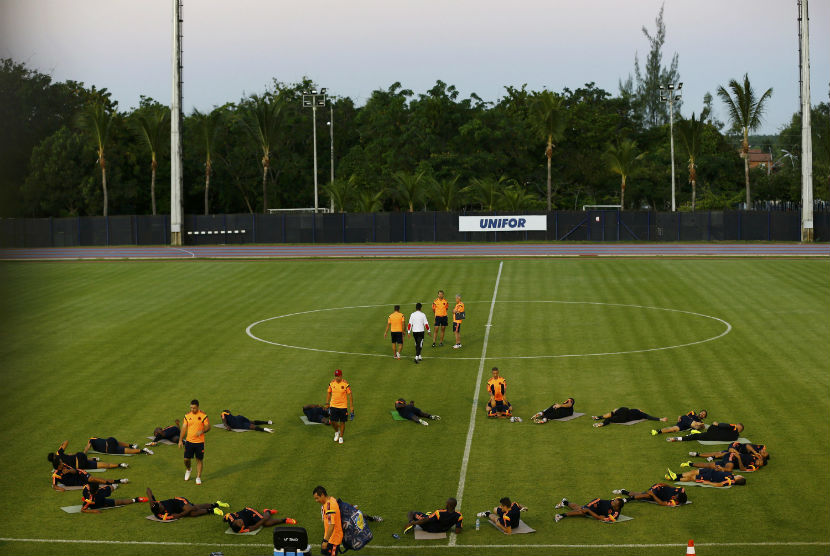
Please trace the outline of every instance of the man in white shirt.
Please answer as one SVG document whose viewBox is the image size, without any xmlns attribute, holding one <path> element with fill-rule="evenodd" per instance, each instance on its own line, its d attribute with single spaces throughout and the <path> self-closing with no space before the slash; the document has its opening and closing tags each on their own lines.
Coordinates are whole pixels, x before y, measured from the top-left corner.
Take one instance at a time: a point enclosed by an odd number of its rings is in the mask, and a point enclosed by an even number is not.
<svg viewBox="0 0 830 556">
<path fill-rule="evenodd" d="M 412 334 L 414 339 L 416 352 L 414 361 L 417 365 L 422 359 L 421 353 L 425 332 L 429 332 L 429 324 L 426 316 L 421 310 L 423 305 L 420 303 L 416 303 L 415 310 L 410 316 L 407 330 L 409 334 Z"/>
</svg>

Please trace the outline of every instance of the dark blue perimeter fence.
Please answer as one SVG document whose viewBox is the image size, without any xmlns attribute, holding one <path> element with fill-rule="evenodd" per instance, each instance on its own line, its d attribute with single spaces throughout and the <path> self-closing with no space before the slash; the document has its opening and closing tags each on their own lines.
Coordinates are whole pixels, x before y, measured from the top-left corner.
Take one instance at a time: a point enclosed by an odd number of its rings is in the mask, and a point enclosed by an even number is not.
<svg viewBox="0 0 830 556">
<path fill-rule="evenodd" d="M 439 212 L 347 213 L 319 214 L 307 213 L 188 215 L 184 222 L 184 243 L 190 245 L 268 243 L 322 243 L 326 244 L 349 243 L 549 241 L 800 241 L 801 214 L 795 211 L 708 211 L 667 213 L 646 211 L 589 210 L 542 213 L 547 217 L 547 231 L 512 231 L 458 232 L 458 216 L 491 217 L 517 213 L 455 213 Z M 0 247 L 37 247 L 135 245 L 165 245 L 170 243 L 170 216 L 126 216 L 23 219 L 0 219 Z M 830 241 L 830 211 L 814 213 L 814 241 Z"/>
</svg>

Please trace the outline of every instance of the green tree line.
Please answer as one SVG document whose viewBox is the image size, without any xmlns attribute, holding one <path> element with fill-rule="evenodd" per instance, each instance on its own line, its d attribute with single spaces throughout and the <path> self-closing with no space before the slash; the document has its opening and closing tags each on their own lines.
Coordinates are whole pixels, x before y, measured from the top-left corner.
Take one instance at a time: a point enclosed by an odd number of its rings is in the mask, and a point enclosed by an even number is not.
<svg viewBox="0 0 830 556">
<path fill-rule="evenodd" d="M 463 99 L 456 87 L 438 80 L 431 89 L 417 94 L 398 83 L 374 91 L 361 107 L 348 97 L 334 96 L 318 111 L 317 126 L 321 207 L 332 203 L 337 211 L 500 210 L 578 209 L 584 204 L 623 204 L 625 209 L 666 209 L 671 198 L 669 126 L 658 105 L 643 102 L 661 75 L 678 77 L 675 58 L 669 71 L 650 58 L 645 73 L 657 71 L 658 79 L 638 74 L 615 95 L 590 83 L 575 89 L 537 91 L 507 86 L 502 97 L 490 103 L 473 94 Z M 60 82 L 10 59 L 2 59 L 0 75 L 0 215 L 21 217 L 170 213 L 170 109 L 156 100 L 142 96 L 139 106 L 123 111 L 108 91 L 72 81 Z M 313 207 L 312 113 L 302 105 L 302 93 L 315 87 L 310 79 L 295 83 L 273 82 L 266 90 L 204 112 L 194 111 L 184 117 L 184 211 L 192 214 L 263 212 L 269 208 Z M 772 141 L 754 144 L 751 134 L 770 91 L 754 90 L 747 75 L 719 87 L 717 99 L 730 117 L 726 125 L 712 118 L 712 95 L 701 114 L 674 118 L 676 191 L 679 210 L 736 208 L 752 192 L 752 200 L 800 201 L 800 120 L 797 113 Z M 830 116 L 826 101 L 813 108 L 815 199 L 827 199 L 830 185 Z M 741 154 L 750 148 L 763 148 L 773 153 L 774 172 L 749 168 Z M 333 109 L 335 181 L 329 184 L 329 119 Z M 659 42 L 663 36 L 644 31 L 650 40 Z"/>
</svg>

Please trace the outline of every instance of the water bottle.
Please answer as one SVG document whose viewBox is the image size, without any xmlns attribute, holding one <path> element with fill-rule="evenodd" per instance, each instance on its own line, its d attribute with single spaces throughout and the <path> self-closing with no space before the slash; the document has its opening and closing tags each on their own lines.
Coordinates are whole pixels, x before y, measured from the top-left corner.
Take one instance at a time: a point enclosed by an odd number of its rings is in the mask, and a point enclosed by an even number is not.
<svg viewBox="0 0 830 556">
<path fill-rule="evenodd" d="M 480 518 L 477 517 L 475 524 L 475 528 L 477 532 L 478 531 L 480 530 Z"/>
</svg>

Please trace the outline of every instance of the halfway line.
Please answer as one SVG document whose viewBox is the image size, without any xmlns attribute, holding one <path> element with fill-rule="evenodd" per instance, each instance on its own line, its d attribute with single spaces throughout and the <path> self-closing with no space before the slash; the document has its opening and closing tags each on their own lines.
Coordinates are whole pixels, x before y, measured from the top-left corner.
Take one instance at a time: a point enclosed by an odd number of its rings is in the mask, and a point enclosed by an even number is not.
<svg viewBox="0 0 830 556">
<path fill-rule="evenodd" d="M 457 509 L 461 510 L 463 499 L 463 495 L 469 458 L 471 449 L 471 445 L 475 427 L 475 419 L 478 408 L 479 393 L 482 379 L 487 347 L 495 304 L 503 266 L 503 261 L 500 261 L 497 277 L 495 284 L 483 341 L 482 349 L 471 411 L 470 423 L 468 429 L 460 473 L 460 476 L 456 498 L 457 500 Z M 448 546 L 455 546 L 457 537 L 454 531 L 451 532 Z"/>
</svg>

